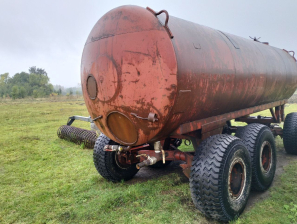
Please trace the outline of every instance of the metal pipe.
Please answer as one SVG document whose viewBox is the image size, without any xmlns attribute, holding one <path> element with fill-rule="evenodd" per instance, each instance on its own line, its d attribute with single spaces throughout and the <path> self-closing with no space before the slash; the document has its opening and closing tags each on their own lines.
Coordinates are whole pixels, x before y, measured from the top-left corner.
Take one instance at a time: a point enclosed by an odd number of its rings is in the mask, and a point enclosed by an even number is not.
<svg viewBox="0 0 297 224">
<path fill-rule="evenodd" d="M 155 164 L 157 162 L 157 158 L 156 157 L 152 157 L 148 156 L 148 158 L 142 162 L 137 164 L 136 163 L 136 168 L 139 169 L 145 166 L 147 166 Z"/>
<path fill-rule="evenodd" d="M 160 141 L 158 141 L 154 143 L 155 156 L 158 162 L 159 161 L 162 159 L 162 146 Z"/>
</svg>

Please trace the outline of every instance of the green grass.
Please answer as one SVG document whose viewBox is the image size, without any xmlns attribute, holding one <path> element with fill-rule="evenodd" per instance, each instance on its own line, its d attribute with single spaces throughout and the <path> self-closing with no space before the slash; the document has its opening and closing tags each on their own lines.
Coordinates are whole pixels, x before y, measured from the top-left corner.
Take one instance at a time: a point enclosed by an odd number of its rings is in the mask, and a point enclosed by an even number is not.
<svg viewBox="0 0 297 224">
<path fill-rule="evenodd" d="M 281 176 L 281 182 L 277 186 L 270 189 L 270 197 L 265 200 L 258 203 L 248 212 L 242 215 L 235 223 L 252 223 L 285 223 L 283 224 L 292 223 L 297 223 L 297 176 L 296 172 L 297 166 L 296 159 L 295 162 L 286 167 L 285 168 L 285 172 Z"/>
<path fill-rule="evenodd" d="M 203 223 L 214 222 L 205 218 L 195 208 L 191 200 L 188 183 L 178 174 L 171 174 L 155 179 L 139 183 L 121 183 L 115 184 L 104 180 L 95 170 L 92 160 L 92 151 L 83 149 L 78 145 L 57 138 L 56 132 L 59 126 L 65 124 L 70 115 L 76 115 L 89 116 L 82 99 L 78 98 L 68 99 L 63 97 L 63 100 L 57 99 L 17 101 L 0 101 L 0 120 L 1 124 L 0 149 L 0 223 Z M 236 223 L 294 223 L 296 219 L 294 208 L 297 203 L 297 163 L 292 163 L 285 168 L 285 173 L 281 176 L 282 181 L 270 190 L 271 196 L 265 200 L 256 204 L 252 209 L 241 217 Z M 74 126 L 89 129 L 89 124 L 85 122 L 74 121 Z M 286 112 L 297 111 L 297 105 L 286 106 Z M 278 150 L 282 150 L 283 146 L 281 140 L 277 139 Z M 183 150 L 189 150 L 192 148 L 183 146 Z"/>
</svg>

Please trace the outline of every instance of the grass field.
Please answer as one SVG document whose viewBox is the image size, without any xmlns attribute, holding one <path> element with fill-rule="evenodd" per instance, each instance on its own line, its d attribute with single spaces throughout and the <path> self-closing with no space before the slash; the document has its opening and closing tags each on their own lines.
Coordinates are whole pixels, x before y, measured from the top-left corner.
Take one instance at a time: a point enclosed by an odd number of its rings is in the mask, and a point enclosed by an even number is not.
<svg viewBox="0 0 297 224">
<path fill-rule="evenodd" d="M 189 185 L 179 174 L 172 173 L 168 175 L 142 182 L 113 184 L 104 180 L 95 170 L 92 160 L 92 151 L 83 149 L 78 145 L 61 140 L 57 137 L 56 132 L 59 126 L 66 123 L 68 116 L 73 115 L 89 116 L 82 98 L 67 99 L 24 101 L 0 101 L 0 120 L 1 124 L 0 149 L 0 223 L 213 223 L 213 220 L 208 220 L 196 210 L 190 198 Z M 297 159 L 290 157 L 291 161 L 285 168 L 283 174 L 276 180 L 277 182 L 270 190 L 267 198 L 256 203 L 237 220 L 232 223 L 297 223 Z M 292 104 L 284 110 L 288 113 L 297 110 L 297 105 Z M 76 121 L 73 125 L 89 129 L 89 124 Z M 281 139 L 277 137 L 277 150 L 282 152 L 283 148 Z"/>
</svg>

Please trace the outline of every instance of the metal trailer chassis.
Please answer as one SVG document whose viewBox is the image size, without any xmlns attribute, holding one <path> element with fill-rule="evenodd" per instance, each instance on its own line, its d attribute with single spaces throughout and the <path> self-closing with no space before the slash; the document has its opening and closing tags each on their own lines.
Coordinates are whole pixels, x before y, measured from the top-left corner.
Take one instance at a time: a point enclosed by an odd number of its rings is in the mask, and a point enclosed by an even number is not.
<svg viewBox="0 0 297 224">
<path fill-rule="evenodd" d="M 285 121 L 284 111 L 286 100 L 275 102 L 253 107 L 183 124 L 168 137 L 157 142 L 135 146 L 122 146 L 101 134 L 95 144 L 93 157 L 96 169 L 106 179 L 114 182 L 131 179 L 142 167 L 149 166 L 161 168 L 166 166 L 171 161 L 183 161 L 180 165 L 184 173 L 189 179 L 192 199 L 196 207 L 207 216 L 222 221 L 229 221 L 234 219 L 242 213 L 246 205 L 251 189 L 258 191 L 266 191 L 273 182 L 276 166 L 276 156 L 275 137 L 279 136 L 284 139 L 285 150 L 291 154 L 297 154 L 297 113 L 288 114 Z M 178 149 L 182 139 L 193 142 L 194 152 L 183 152 Z M 267 117 L 261 116 L 250 116 L 252 113 L 270 109 L 271 116 Z M 246 122 L 247 126 L 231 126 L 231 119 L 240 122 Z M 278 125 L 284 121 L 284 129 Z"/>
<path fill-rule="evenodd" d="M 193 159 L 194 157 L 194 152 L 183 152 L 177 149 L 177 146 L 171 143 L 176 139 L 183 139 L 191 141 L 195 149 L 197 149 L 199 144 L 204 140 L 211 136 L 218 134 L 230 134 L 235 133 L 239 127 L 235 126 L 231 126 L 230 120 L 234 119 L 239 122 L 244 122 L 248 124 L 256 123 L 268 126 L 271 130 L 274 136 L 283 136 L 283 129 L 277 125 L 284 121 L 284 107 L 287 100 L 284 100 L 262 105 L 241 110 L 217 116 L 182 124 L 178 129 L 167 138 L 160 142 L 162 144 L 155 144 L 153 148 L 151 144 L 145 144 L 137 147 L 123 146 L 118 146 L 106 145 L 103 151 L 117 151 L 118 159 L 122 164 L 129 164 L 138 163 L 136 168 L 140 168 L 144 166 L 152 165 L 160 161 L 165 164 L 166 161 L 182 161 L 186 162 L 180 165 L 185 175 L 189 178 Z M 249 115 L 266 109 L 270 109 L 271 117 L 257 116 L 251 116 Z"/>
</svg>

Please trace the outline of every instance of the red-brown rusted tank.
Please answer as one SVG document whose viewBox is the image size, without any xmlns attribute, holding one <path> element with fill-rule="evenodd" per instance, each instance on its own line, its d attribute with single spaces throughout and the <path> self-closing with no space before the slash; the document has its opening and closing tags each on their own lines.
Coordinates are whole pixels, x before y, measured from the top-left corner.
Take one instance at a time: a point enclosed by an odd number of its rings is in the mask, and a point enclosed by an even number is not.
<svg viewBox="0 0 297 224">
<path fill-rule="evenodd" d="M 135 6 L 121 6 L 110 11 L 100 18 L 92 30 L 86 42 L 82 57 L 81 72 L 81 80 L 84 97 L 88 111 L 101 131 L 111 139 L 125 145 L 138 145 L 167 137 L 172 133 L 182 124 L 248 108 L 287 99 L 293 94 L 297 86 L 297 65 L 295 59 L 286 51 L 257 42 L 226 33 L 171 16 L 167 17 L 165 12 L 158 17 L 150 10 Z M 169 19 L 168 25 L 164 27 L 166 19 Z"/>
</svg>

